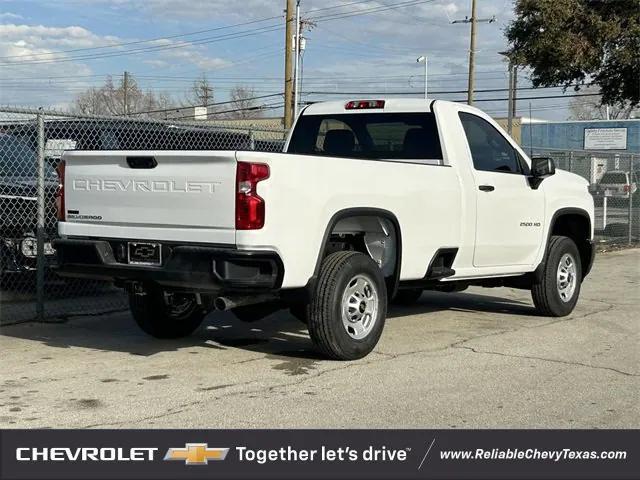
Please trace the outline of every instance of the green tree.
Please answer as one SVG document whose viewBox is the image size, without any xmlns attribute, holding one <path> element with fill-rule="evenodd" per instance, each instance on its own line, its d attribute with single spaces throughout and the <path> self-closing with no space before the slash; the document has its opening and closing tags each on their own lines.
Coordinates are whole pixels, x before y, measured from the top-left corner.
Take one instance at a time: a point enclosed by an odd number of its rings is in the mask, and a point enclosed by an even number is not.
<svg viewBox="0 0 640 480">
<path fill-rule="evenodd" d="M 579 84 L 574 89 L 579 90 L 586 82 L 597 86 L 602 94 L 601 101 L 607 105 L 626 105 L 637 106 L 640 102 L 640 2 L 636 0 L 515 0 L 515 18 L 507 28 L 506 35 L 510 43 L 511 58 L 518 64 L 532 69 L 531 79 L 534 86 L 546 86 L 563 85 L 566 89 L 573 84 Z"/>
</svg>

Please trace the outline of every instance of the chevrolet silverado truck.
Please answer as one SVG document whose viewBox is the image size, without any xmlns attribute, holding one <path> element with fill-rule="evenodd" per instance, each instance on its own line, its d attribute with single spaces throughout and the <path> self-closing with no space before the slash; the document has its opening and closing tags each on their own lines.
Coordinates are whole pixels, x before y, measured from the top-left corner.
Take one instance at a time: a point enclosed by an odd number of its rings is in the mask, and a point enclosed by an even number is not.
<svg viewBox="0 0 640 480">
<path fill-rule="evenodd" d="M 313 343 L 328 358 L 348 360 L 360 358 L 372 351 L 382 334 L 389 302 L 408 303 L 416 301 L 425 289 L 453 292 L 476 286 L 530 289 L 538 313 L 547 316 L 566 316 L 575 308 L 583 281 L 593 263 L 593 202 L 586 179 L 556 168 L 551 158 L 529 158 L 490 116 L 470 106 L 438 100 L 390 99 L 324 102 L 307 106 L 300 114 L 282 153 L 243 151 L 76 151 L 65 153 L 58 172 L 62 180 L 58 197 L 60 239 L 56 242 L 61 274 L 113 281 L 128 291 L 133 318 L 146 333 L 159 338 L 176 338 L 192 333 L 210 310 L 232 310 L 240 320 L 254 321 L 285 307 L 307 325 Z"/>
</svg>

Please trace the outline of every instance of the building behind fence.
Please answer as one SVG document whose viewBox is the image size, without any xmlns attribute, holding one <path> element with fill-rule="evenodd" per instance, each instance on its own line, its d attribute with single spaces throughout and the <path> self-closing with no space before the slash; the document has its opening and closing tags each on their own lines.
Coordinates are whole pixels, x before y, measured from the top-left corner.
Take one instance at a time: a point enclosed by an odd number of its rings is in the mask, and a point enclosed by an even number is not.
<svg viewBox="0 0 640 480">
<path fill-rule="evenodd" d="M 56 237 L 55 196 L 58 186 L 56 169 L 63 151 L 74 149 L 105 150 L 237 150 L 282 151 L 287 132 L 277 125 L 271 127 L 263 122 L 196 122 L 164 121 L 132 118 L 76 116 L 48 111 L 4 108 L 0 113 L 0 324 L 120 311 L 127 309 L 126 298 L 122 292 L 108 283 L 60 278 L 55 273 L 56 256 L 50 242 Z M 603 242 L 630 243 L 638 241 L 640 222 L 638 216 L 640 202 L 634 178 L 640 168 L 639 155 L 594 151 L 532 148 L 533 156 L 552 156 L 558 167 L 578 174 L 589 181 L 596 208 L 596 238 Z M 628 191 L 600 188 L 603 179 L 614 178 L 618 180 L 629 178 Z"/>
</svg>

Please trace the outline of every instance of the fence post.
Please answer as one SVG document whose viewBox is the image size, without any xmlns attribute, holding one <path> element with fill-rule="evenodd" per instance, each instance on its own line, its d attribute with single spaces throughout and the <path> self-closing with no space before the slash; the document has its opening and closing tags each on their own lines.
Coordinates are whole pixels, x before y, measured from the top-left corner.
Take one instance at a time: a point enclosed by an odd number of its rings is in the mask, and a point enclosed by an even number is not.
<svg viewBox="0 0 640 480">
<path fill-rule="evenodd" d="M 36 228 L 37 250 L 36 295 L 36 315 L 38 321 L 44 321 L 45 312 L 44 309 L 44 284 L 45 270 L 44 239 L 45 221 L 45 146 L 44 113 L 40 107 L 37 117 L 37 218 Z"/>
<path fill-rule="evenodd" d="M 628 213 L 628 245 L 631 245 L 633 240 L 632 228 L 633 226 L 633 197 L 634 163 L 634 155 L 631 153 L 629 161 L 629 190 Z"/>
<path fill-rule="evenodd" d="M 572 151 L 570 151 L 569 154 L 569 167 L 568 171 L 572 173 L 573 173 L 573 156 L 574 152 Z"/>
<path fill-rule="evenodd" d="M 256 150 L 255 145 L 255 141 L 254 132 L 253 130 L 249 130 L 250 148 L 252 151 Z"/>
</svg>

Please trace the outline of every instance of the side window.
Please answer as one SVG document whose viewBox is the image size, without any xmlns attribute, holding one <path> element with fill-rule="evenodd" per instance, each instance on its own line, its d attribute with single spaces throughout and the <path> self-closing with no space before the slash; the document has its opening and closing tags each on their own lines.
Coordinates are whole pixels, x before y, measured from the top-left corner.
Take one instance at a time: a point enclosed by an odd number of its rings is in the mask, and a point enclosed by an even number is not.
<svg viewBox="0 0 640 480">
<path fill-rule="evenodd" d="M 503 135 L 499 132 L 489 123 L 483 119 L 475 115 L 463 112 L 459 112 L 459 116 L 463 126 L 471 152 L 474 168 L 481 171 L 492 171 L 510 173 L 520 173 L 522 171 L 516 150 L 511 145 Z"/>
</svg>

